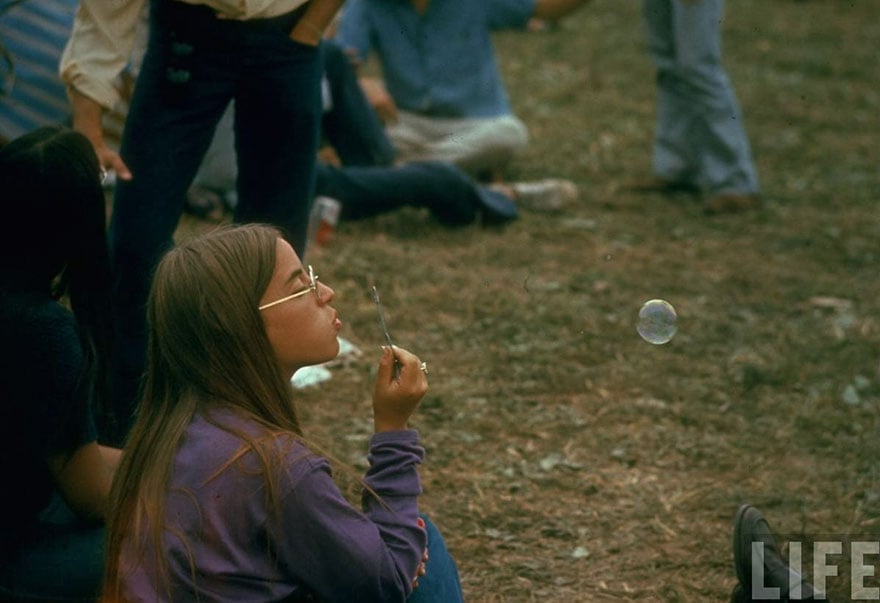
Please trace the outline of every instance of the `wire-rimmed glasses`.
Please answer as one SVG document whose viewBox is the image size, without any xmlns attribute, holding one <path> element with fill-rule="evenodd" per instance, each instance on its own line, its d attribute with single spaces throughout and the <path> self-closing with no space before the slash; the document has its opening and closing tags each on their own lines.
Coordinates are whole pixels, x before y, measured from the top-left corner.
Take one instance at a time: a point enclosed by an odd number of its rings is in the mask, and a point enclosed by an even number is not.
<svg viewBox="0 0 880 603">
<path fill-rule="evenodd" d="M 317 282 L 319 277 L 315 274 L 311 265 L 307 267 L 309 279 L 309 285 L 306 287 L 289 295 L 268 303 L 258 306 L 258 310 L 262 311 L 266 309 L 305 295 L 310 291 L 313 291 L 318 301 L 321 302 L 321 297 Z"/>
</svg>

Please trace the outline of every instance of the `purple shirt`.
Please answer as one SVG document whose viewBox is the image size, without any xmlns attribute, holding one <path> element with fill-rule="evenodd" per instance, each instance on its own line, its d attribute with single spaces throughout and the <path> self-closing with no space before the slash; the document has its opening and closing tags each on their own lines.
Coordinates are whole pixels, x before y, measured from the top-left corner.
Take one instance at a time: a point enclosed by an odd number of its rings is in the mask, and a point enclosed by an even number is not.
<svg viewBox="0 0 880 603">
<path fill-rule="evenodd" d="M 370 442 L 369 463 L 364 481 L 383 498 L 384 506 L 365 491 L 362 513 L 347 502 L 332 479 L 329 463 L 289 436 L 274 437 L 274 449 L 279 451 L 280 464 L 272 470 L 278 478 L 279 514 L 268 511 L 268 494 L 262 464 L 241 438 L 197 415 L 188 427 L 175 460 L 165 512 L 166 531 L 162 545 L 171 578 L 171 593 L 152 582 L 152 549 L 137 563 L 129 548 L 123 554 L 120 570 L 126 576 L 125 591 L 130 600 L 155 601 L 192 600 L 196 591 L 201 602 L 275 601 L 310 597 L 331 601 L 405 601 L 426 545 L 426 534 L 418 525 L 417 497 L 422 491 L 416 467 L 425 455 L 414 430 L 374 434 Z M 227 411 L 212 414 L 216 421 L 232 429 L 259 435 L 263 429 L 255 423 Z M 193 573 L 188 560 L 191 555 L 195 568 Z"/>
</svg>

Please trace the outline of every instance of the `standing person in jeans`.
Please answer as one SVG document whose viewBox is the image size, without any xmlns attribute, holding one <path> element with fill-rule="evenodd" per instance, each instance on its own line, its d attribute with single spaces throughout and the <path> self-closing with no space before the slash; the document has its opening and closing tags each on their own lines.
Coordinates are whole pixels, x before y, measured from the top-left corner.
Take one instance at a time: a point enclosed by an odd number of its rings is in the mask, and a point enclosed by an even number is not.
<svg viewBox="0 0 880 603">
<path fill-rule="evenodd" d="M 0 472 L 7 487 L 0 499 L 0 601 L 94 601 L 99 593 L 102 572 L 104 527 L 111 481 L 122 451 L 99 444 L 96 420 L 106 406 L 113 327 L 109 254 L 105 230 L 105 203 L 98 160 L 88 139 L 67 128 L 43 127 L 0 147 L 0 170 L 6 231 L 0 239 L 0 343 L 5 351 L 0 368 Z"/>
<path fill-rule="evenodd" d="M 237 221 L 261 221 L 276 224 L 299 253 L 303 253 L 314 179 L 314 164 L 321 115 L 320 80 L 322 71 L 319 44 L 324 29 L 343 0 L 151 0 L 149 37 L 118 155 L 105 145 L 101 130 L 101 113 L 119 100 L 111 84 L 129 61 L 144 0 L 120 3 L 101 0 L 83 0 L 59 67 L 72 103 L 75 127 L 91 140 L 104 167 L 115 170 L 119 179 L 110 229 L 115 272 L 114 293 L 120 328 L 114 395 L 120 417 L 129 414 L 143 368 L 145 345 L 144 307 L 153 269 L 161 253 L 169 246 L 184 207 L 186 192 L 209 144 L 215 126 L 230 101 L 236 100 L 235 128 L 239 167 Z"/>
<path fill-rule="evenodd" d="M 276 229 L 252 224 L 222 229 L 179 245 L 163 257 L 156 272 L 148 304 L 149 343 L 147 372 L 136 419 L 113 490 L 107 542 L 104 595 L 109 601 L 142 600 L 283 601 L 293 600 L 460 603 L 462 597 L 457 570 L 437 529 L 419 512 L 418 498 L 422 490 L 417 468 L 426 454 L 409 420 L 427 389 L 427 365 L 411 352 L 386 345 L 381 353 L 372 397 L 374 432 L 371 440 L 361 508 L 352 506 L 334 483 L 329 462 L 309 440 L 299 421 L 290 378 L 299 368 L 331 360 L 337 353 L 341 322 L 333 305 L 335 294 L 301 260 Z"/>
<path fill-rule="evenodd" d="M 657 117 L 653 153 L 654 177 L 630 187 L 638 191 L 671 194 L 679 192 L 703 193 L 708 196 L 704 207 L 708 213 L 737 212 L 760 206 L 758 180 L 736 95 L 721 63 L 721 33 L 723 0 L 642 0 L 649 54 L 657 68 Z"/>
</svg>

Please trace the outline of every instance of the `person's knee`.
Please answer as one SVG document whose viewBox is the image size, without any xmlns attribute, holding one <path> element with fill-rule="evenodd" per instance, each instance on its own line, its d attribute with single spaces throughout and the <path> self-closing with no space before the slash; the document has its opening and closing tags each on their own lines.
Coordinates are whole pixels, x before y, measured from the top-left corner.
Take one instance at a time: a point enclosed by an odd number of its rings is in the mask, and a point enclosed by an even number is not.
<svg viewBox="0 0 880 603">
<path fill-rule="evenodd" d="M 445 542 L 438 528 L 425 513 L 420 513 L 420 516 L 425 524 L 425 530 L 427 535 L 429 555 L 433 557 L 438 555 L 435 554 L 449 555 Z"/>
<path fill-rule="evenodd" d="M 491 171 L 501 169 L 511 161 L 527 144 L 529 140 L 528 130 L 523 122 L 514 116 L 506 116 L 497 119 L 486 125 L 474 146 L 460 160 L 455 162 L 459 167 L 469 173 L 478 175 L 484 171 Z"/>
<path fill-rule="evenodd" d="M 419 580 L 420 584 L 407 601 L 411 603 L 433 601 L 442 601 L 446 603 L 460 603 L 463 598 L 458 570 L 455 562 L 447 549 L 444 541 L 437 528 L 426 515 L 420 514 L 425 524 L 428 540 L 428 549 L 429 557 L 426 566 L 426 575 Z"/>
<path fill-rule="evenodd" d="M 519 119 L 513 116 L 507 116 L 507 117 L 499 119 L 495 126 L 495 131 L 497 136 L 498 146 L 512 153 L 516 153 L 526 146 L 529 140 L 529 134 L 526 125 Z"/>
</svg>

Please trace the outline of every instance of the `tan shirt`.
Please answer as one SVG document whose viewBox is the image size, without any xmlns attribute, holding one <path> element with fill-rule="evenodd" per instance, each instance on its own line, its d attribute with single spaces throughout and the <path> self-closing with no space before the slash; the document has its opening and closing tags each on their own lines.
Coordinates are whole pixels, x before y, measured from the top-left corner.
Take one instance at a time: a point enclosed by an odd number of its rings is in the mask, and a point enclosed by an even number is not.
<svg viewBox="0 0 880 603">
<path fill-rule="evenodd" d="M 118 91 L 114 84 L 130 60 L 135 43 L 138 25 L 147 0 L 81 0 L 74 22 L 72 32 L 61 58 L 59 69 L 60 75 L 64 83 L 109 109 L 114 107 L 120 99 Z M 226 18 L 243 20 L 274 17 L 294 10 L 308 0 L 177 0 L 191 4 L 207 5 Z"/>
</svg>

